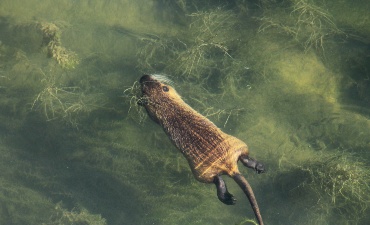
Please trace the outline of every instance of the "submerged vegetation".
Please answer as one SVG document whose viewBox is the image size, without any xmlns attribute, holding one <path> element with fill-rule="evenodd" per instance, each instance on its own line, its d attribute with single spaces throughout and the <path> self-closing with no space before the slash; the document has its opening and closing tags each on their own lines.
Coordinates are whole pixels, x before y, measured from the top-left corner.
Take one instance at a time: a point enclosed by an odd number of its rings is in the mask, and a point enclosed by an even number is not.
<svg viewBox="0 0 370 225">
<path fill-rule="evenodd" d="M 338 35 L 344 35 L 344 32 L 337 27 L 331 14 L 321 6 L 312 0 L 291 0 L 281 4 L 281 6 L 277 8 L 266 8 L 262 17 L 258 18 L 261 22 L 261 25 L 258 31 L 263 32 L 267 29 L 275 29 L 279 33 L 287 34 L 295 39 L 298 43 L 302 43 L 302 45 L 306 51 L 313 47 L 324 52 L 324 41 L 331 36 Z M 282 13 L 276 13 L 276 10 L 280 11 Z"/>
<path fill-rule="evenodd" d="M 325 217 L 326 219 L 334 220 L 333 215 L 336 215 L 337 222 L 342 222 L 346 220 L 356 223 L 360 223 L 361 219 L 366 215 L 368 206 L 370 202 L 370 197 L 368 194 L 370 190 L 369 181 L 370 183 L 370 175 L 368 171 L 369 166 L 355 158 L 342 154 L 337 153 L 331 154 L 324 154 L 322 153 L 312 157 L 306 161 L 300 162 L 296 162 L 288 167 L 289 169 L 283 168 L 279 177 L 286 176 L 290 179 L 294 178 L 298 180 L 293 187 L 290 187 L 292 193 L 306 192 L 312 199 L 319 201 L 315 203 L 316 209 L 310 209 L 316 214 L 321 214 L 321 218 Z M 289 180 L 285 177 L 279 185 L 288 185 Z M 312 218 L 309 222 L 317 224 L 317 218 Z"/>
<path fill-rule="evenodd" d="M 64 1 L 51 4 L 28 1 L 36 6 L 24 13 L 23 7 L 15 7 L 18 1 L 6 1 L 0 9 L 0 155 L 0 224 L 42 224 L 46 225 L 69 224 L 239 224 L 256 224 L 247 199 L 232 181 L 225 177 L 230 190 L 239 200 L 234 207 L 227 207 L 217 200 L 215 187 L 197 182 L 193 177 L 186 161 L 171 144 L 162 130 L 147 118 L 146 111 L 138 104 L 142 100 L 138 80 L 142 72 L 168 74 L 177 90 L 187 103 L 206 116 L 225 131 L 247 142 L 252 155 L 268 167 L 267 174 L 255 175 L 240 165 L 240 169 L 250 182 L 254 190 L 266 224 L 367 224 L 370 220 L 370 201 L 369 138 L 370 134 L 368 81 L 370 68 L 368 67 L 370 35 L 358 37 L 366 31 L 348 29 L 348 23 L 339 23 L 353 13 L 344 14 L 329 1 L 301 0 L 278 1 L 272 0 L 248 1 L 242 0 L 224 1 L 164 0 L 112 1 L 106 2 L 92 1 L 88 3 Z M 344 1 L 364 8 L 369 7 L 366 3 Z"/>
<path fill-rule="evenodd" d="M 42 91 L 38 93 L 33 102 L 31 108 L 33 110 L 37 110 L 43 113 L 47 120 L 62 119 L 69 123 L 74 124 L 77 122 L 76 119 L 79 115 L 88 113 L 99 107 L 103 106 L 102 102 L 102 97 L 100 93 L 87 95 L 82 92 L 80 87 L 74 86 L 67 87 L 60 83 L 61 79 L 56 77 L 52 70 L 49 74 L 42 73 L 43 77 L 41 80 L 43 87 Z"/>
<path fill-rule="evenodd" d="M 133 119 L 137 120 L 140 123 L 144 121 L 147 116 L 147 115 L 143 107 L 140 106 L 140 102 L 145 100 L 141 95 L 141 90 L 139 82 L 135 81 L 131 87 L 129 87 L 123 91 L 125 99 L 128 101 L 129 106 L 128 111 L 129 115 L 131 115 Z M 134 112 L 131 111 L 133 110 Z"/>
<path fill-rule="evenodd" d="M 79 63 L 79 59 L 77 58 L 77 54 L 69 50 L 62 46 L 61 39 L 61 31 L 59 27 L 58 27 L 53 23 L 41 23 L 40 25 L 43 36 L 43 41 L 47 48 L 48 55 L 56 60 L 63 68 L 72 69 L 76 67 Z"/>
<path fill-rule="evenodd" d="M 52 216 L 50 220 L 53 222 L 42 223 L 42 225 L 72 225 L 77 224 L 96 225 L 107 225 L 106 220 L 99 215 L 94 215 L 90 213 L 85 209 L 74 209 L 71 211 L 69 211 L 63 208 L 61 203 L 57 203 L 55 207 L 55 215 Z"/>
<path fill-rule="evenodd" d="M 232 41 L 236 39 L 236 36 L 231 40 L 229 35 L 235 28 L 237 20 L 236 16 L 232 11 L 222 10 L 220 7 L 214 10 L 206 12 L 198 12 L 187 15 L 192 19 L 188 31 L 189 32 L 197 35 L 191 39 L 194 41 L 188 43 L 184 43 L 185 47 L 183 51 L 179 52 L 175 62 L 171 63 L 177 68 L 175 70 L 176 74 L 181 74 L 189 77 L 194 76 L 199 80 L 201 79 L 199 78 L 206 79 L 210 77 L 203 77 L 212 73 L 212 68 L 216 67 L 216 63 L 220 61 L 224 61 L 224 57 L 228 57 L 232 60 L 232 56 L 228 53 Z"/>
<path fill-rule="evenodd" d="M 143 59 L 141 64 L 145 68 L 152 70 L 160 69 L 170 74 L 185 78 L 191 81 L 197 80 L 205 83 L 210 79 L 220 79 L 213 77 L 215 73 L 222 76 L 221 69 L 226 70 L 232 67 L 238 66 L 230 52 L 235 49 L 239 36 L 236 32 L 238 18 L 234 11 L 217 8 L 212 10 L 195 12 L 187 15 L 190 21 L 186 32 L 188 33 L 180 37 L 170 38 L 166 38 L 144 44 L 140 52 L 139 59 Z M 222 67 L 218 64 L 222 62 Z"/>
</svg>

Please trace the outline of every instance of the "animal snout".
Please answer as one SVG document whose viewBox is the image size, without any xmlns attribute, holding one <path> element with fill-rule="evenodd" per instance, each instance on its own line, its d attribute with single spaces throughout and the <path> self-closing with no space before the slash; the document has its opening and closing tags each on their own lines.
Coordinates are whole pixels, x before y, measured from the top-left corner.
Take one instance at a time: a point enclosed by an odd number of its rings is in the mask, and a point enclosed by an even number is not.
<svg viewBox="0 0 370 225">
<path fill-rule="evenodd" d="M 149 75 L 143 75 L 140 79 L 139 81 L 140 83 L 141 84 L 150 80 L 151 80 L 151 76 Z"/>
</svg>

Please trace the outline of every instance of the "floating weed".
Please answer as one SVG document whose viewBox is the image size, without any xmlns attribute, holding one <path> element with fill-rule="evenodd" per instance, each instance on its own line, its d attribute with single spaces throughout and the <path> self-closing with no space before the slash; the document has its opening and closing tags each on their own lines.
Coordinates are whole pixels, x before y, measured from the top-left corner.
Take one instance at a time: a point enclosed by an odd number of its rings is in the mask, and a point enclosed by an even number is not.
<svg viewBox="0 0 370 225">
<path fill-rule="evenodd" d="M 146 101 L 145 97 L 141 97 L 141 88 L 139 82 L 135 81 L 132 86 L 125 89 L 124 92 L 124 97 L 127 101 L 129 105 L 128 113 L 134 118 L 134 119 L 139 121 L 139 123 L 143 122 L 147 117 L 147 115 L 143 107 L 138 104 L 140 104 Z M 133 108 L 136 112 L 136 114 L 130 113 Z"/>
</svg>

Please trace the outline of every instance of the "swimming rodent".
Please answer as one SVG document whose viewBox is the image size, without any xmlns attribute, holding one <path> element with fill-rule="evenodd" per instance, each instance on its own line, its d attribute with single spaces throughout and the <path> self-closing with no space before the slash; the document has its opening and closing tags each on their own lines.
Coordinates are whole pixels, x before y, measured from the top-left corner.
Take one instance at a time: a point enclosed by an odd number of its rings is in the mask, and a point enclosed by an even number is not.
<svg viewBox="0 0 370 225">
<path fill-rule="evenodd" d="M 144 106 L 149 116 L 163 128 L 167 135 L 186 158 L 195 177 L 198 181 L 206 183 L 215 183 L 217 190 L 217 195 L 220 201 L 228 205 L 235 205 L 235 198 L 228 191 L 225 183 L 221 176 L 225 174 L 233 178 L 236 183 L 240 186 L 248 198 L 257 220 L 260 225 L 264 225 L 262 219 L 259 208 L 252 189 L 248 182 L 241 174 L 238 169 L 237 163 L 239 160 L 247 167 L 254 169 L 258 173 L 265 172 L 264 165 L 249 157 L 249 151 L 247 145 L 242 141 L 230 135 L 224 133 L 209 120 L 205 117 L 196 111 L 183 101 L 181 97 L 171 85 L 171 83 L 165 76 L 159 75 L 143 75 L 140 80 L 142 96 L 137 104 Z"/>
</svg>

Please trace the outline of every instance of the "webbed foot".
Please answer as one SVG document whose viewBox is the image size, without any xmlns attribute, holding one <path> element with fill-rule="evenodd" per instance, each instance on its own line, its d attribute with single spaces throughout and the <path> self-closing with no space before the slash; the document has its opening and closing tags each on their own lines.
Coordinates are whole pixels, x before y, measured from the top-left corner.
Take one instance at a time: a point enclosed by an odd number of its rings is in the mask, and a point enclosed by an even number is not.
<svg viewBox="0 0 370 225">
<path fill-rule="evenodd" d="M 266 172 L 265 168 L 263 164 L 248 156 L 242 156 L 241 155 L 240 160 L 243 164 L 243 165 L 256 171 L 258 174 Z"/>
<path fill-rule="evenodd" d="M 226 185 L 223 179 L 219 176 L 215 176 L 213 182 L 215 183 L 217 190 L 217 195 L 219 200 L 225 204 L 230 205 L 234 205 L 236 201 L 236 200 L 233 195 L 228 192 Z"/>
</svg>

